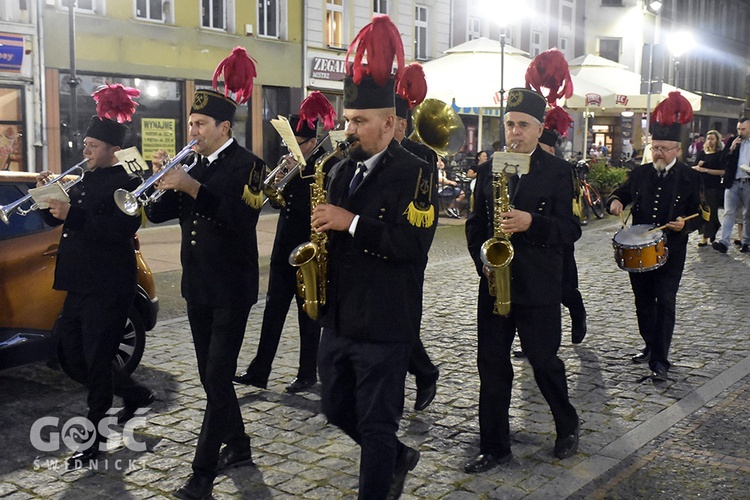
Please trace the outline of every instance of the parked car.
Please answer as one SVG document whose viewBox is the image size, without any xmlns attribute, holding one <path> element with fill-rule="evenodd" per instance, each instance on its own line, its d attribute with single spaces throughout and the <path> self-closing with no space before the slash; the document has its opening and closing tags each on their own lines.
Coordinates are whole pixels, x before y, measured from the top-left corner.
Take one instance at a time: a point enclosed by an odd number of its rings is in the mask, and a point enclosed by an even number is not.
<svg viewBox="0 0 750 500">
<path fill-rule="evenodd" d="M 63 304 L 65 293 L 52 288 L 58 246 L 63 226 L 49 227 L 37 209 L 24 216 L 17 213 L 6 214 L 7 224 L 0 222 L 0 370 L 29 363 L 57 359 L 68 375 L 81 382 L 82 375 L 65 370 L 65 361 L 58 356 L 58 339 L 54 338 L 52 330 Z M 156 322 L 159 306 L 151 270 L 141 254 L 136 235 L 135 250 L 138 267 L 138 293 L 123 330 L 120 345 L 114 362 L 130 373 L 137 367 L 144 352 L 147 331 L 152 330 Z M 36 185 L 36 173 L 0 171 L 0 211 L 27 194 L 28 189 Z M 28 208 L 31 203 L 26 203 L 23 208 Z"/>
</svg>

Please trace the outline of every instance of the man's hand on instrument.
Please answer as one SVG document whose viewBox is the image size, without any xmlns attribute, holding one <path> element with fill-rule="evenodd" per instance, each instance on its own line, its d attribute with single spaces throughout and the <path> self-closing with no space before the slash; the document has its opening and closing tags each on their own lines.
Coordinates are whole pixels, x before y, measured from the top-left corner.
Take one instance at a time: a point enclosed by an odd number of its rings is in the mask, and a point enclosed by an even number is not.
<svg viewBox="0 0 750 500">
<path fill-rule="evenodd" d="M 320 203 L 313 212 L 311 222 L 313 227 L 319 233 L 329 230 L 342 231 L 348 231 L 354 218 L 354 214 L 340 207 L 333 205 Z"/>
<path fill-rule="evenodd" d="M 609 211 L 612 215 L 619 216 L 623 211 L 624 207 L 622 203 L 618 200 L 616 199 L 611 202 L 609 209 Z"/>
<path fill-rule="evenodd" d="M 49 198 L 44 199 L 48 204 L 50 214 L 56 218 L 60 220 L 65 221 L 69 212 L 71 205 L 69 202 L 66 202 Z"/>
<path fill-rule="evenodd" d="M 666 226 L 666 230 L 667 229 L 677 232 L 681 231 L 684 228 L 685 224 L 685 220 L 681 217 L 676 217 L 678 218 L 674 221 L 670 221 Z"/>
<path fill-rule="evenodd" d="M 177 165 L 165 173 L 158 183 L 157 187 L 160 189 L 167 190 L 171 189 L 184 192 L 196 199 L 201 185 L 201 184 L 187 173 L 184 170 L 181 165 Z"/>
<path fill-rule="evenodd" d="M 44 171 L 39 173 L 36 177 L 36 187 L 41 187 L 45 185 L 48 181 L 49 178 L 53 176 L 53 174 L 49 171 Z"/>
<path fill-rule="evenodd" d="M 501 213 L 503 219 L 501 223 L 501 228 L 506 234 L 510 234 L 527 231 L 531 225 L 532 221 L 532 215 L 528 212 L 512 209 L 511 211 Z"/>
<path fill-rule="evenodd" d="M 169 157 L 166 151 L 161 149 L 153 153 L 152 160 L 152 164 L 153 172 L 156 173 L 162 169 L 168 161 Z"/>
</svg>

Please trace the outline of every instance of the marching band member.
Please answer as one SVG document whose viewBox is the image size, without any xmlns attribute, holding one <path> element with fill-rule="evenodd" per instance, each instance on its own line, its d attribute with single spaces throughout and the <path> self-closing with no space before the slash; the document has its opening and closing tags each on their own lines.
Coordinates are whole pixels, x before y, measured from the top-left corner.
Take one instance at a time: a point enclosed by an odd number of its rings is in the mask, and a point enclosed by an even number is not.
<svg viewBox="0 0 750 500">
<path fill-rule="evenodd" d="M 291 301 L 296 297 L 297 313 L 300 335 L 299 367 L 296 378 L 286 387 L 286 392 L 295 393 L 307 390 L 317 383 L 317 354 L 320 336 L 320 326 L 317 320 L 312 319 L 303 310 L 304 299 L 297 294 L 297 270 L 288 263 L 290 253 L 300 244 L 310 240 L 310 186 L 316 161 L 326 153 L 325 148 L 317 148 L 317 130 L 319 122 L 323 122 L 326 129 L 334 128 L 335 112 L 325 96 L 319 92 L 314 92 L 303 101 L 298 115 L 290 115 L 289 121 L 295 135 L 295 139 L 307 161 L 301 172 L 293 176 L 286 185 L 283 191 L 284 206 L 273 206 L 281 209 L 272 251 L 266 302 L 257 353 L 245 373 L 234 378 L 234 382 L 262 388 L 266 387 Z M 280 169 L 277 181 L 284 175 Z M 334 163 L 329 161 L 326 170 Z"/>
<path fill-rule="evenodd" d="M 329 231 L 329 246 L 327 303 L 321 321 L 323 330 L 319 352 L 322 408 L 330 423 L 339 427 L 361 447 L 360 462 L 359 499 L 399 498 L 407 473 L 417 465 L 420 453 L 398 441 L 397 435 L 404 402 L 404 386 L 410 351 L 419 334 L 422 306 L 423 269 L 434 234 L 436 213 L 431 203 L 431 167 L 402 148 L 394 138 L 395 118 L 393 58 L 398 60 L 397 77 L 403 69 L 403 47 L 399 32 L 388 16 L 378 15 L 357 34 L 347 54 L 347 73 L 344 82 L 344 115 L 347 121 L 346 133 L 351 144 L 349 157 L 333 167 L 328 188 L 328 203 L 317 205 L 311 223 L 318 232 Z"/>
<path fill-rule="evenodd" d="M 261 186 L 265 170 L 264 162 L 239 144 L 232 136 L 232 123 L 237 106 L 250 98 L 255 68 L 245 49 L 238 47 L 215 69 L 214 82 L 224 73 L 224 94 L 214 90 L 197 90 L 194 95 L 189 118 L 189 137 L 198 141 L 194 148 L 201 161 L 188 172 L 176 166 L 163 176 L 158 187 L 167 191 L 158 202 L 146 206 L 148 218 L 156 223 L 178 218 L 182 230 L 181 259 L 183 269 L 181 291 L 187 302 L 187 311 L 195 349 L 200 379 L 207 396 L 206 408 L 192 466 L 193 472 L 187 482 L 173 494 L 179 499 L 201 499 L 211 495 L 215 475 L 229 468 L 252 463 L 250 439 L 246 432 L 232 382 L 251 306 L 257 301 L 259 277 L 256 226 L 262 202 Z M 236 75 L 253 75 L 244 81 L 236 81 Z M 154 168 L 157 172 L 163 165 L 155 158 Z"/>
<path fill-rule="evenodd" d="M 671 92 L 667 99 L 658 104 L 651 116 L 652 148 L 653 162 L 638 166 L 632 171 L 623 185 L 616 189 L 607 201 L 608 212 L 619 217 L 626 205 L 632 204 L 631 212 L 634 224 L 666 225 L 666 247 L 669 253 L 666 262 L 658 268 L 645 272 L 630 272 L 629 276 L 634 296 L 639 332 L 645 344 L 644 350 L 632 357 L 633 363 L 648 363 L 655 381 L 667 381 L 671 363 L 667 360 L 675 323 L 676 297 L 685 261 L 689 233 L 701 226 L 700 218 L 682 220 L 688 216 L 701 212 L 701 175 L 679 160 L 681 125 L 691 121 L 693 113 L 690 103 L 678 92 Z"/>
<path fill-rule="evenodd" d="M 78 372 L 88 385 L 88 419 L 95 427 L 96 439 L 86 448 L 79 449 L 67 462 L 67 469 L 84 468 L 106 448 L 107 436 L 101 432 L 100 422 L 106 419 L 115 394 L 124 398 L 124 409 L 116 416 L 122 425 L 133 416 L 138 409 L 153 403 L 155 396 L 153 392 L 113 365 L 123 330 L 137 290 L 137 268 L 134 245 L 134 236 L 140 224 L 140 218 L 126 215 L 116 207 L 113 194 L 119 188 L 131 190 L 139 186 L 140 178 L 125 171 L 114 154 L 123 147 L 129 128 L 122 122 L 130 121 L 136 105 L 130 98 L 139 96 L 138 90 L 117 85 L 104 86 L 93 94 L 97 103 L 97 116 L 92 117 L 85 135 L 83 153 L 87 161 L 84 178 L 69 190 L 70 202 L 48 199 L 49 209 L 42 210 L 45 221 L 52 226 L 63 224 L 63 232 L 58 251 L 53 288 L 68 292 L 60 315 L 54 327 L 54 334 L 60 339 L 62 351 L 61 361 L 68 371 Z M 37 186 L 42 186 L 50 173 L 45 171 L 37 176 Z"/>
</svg>

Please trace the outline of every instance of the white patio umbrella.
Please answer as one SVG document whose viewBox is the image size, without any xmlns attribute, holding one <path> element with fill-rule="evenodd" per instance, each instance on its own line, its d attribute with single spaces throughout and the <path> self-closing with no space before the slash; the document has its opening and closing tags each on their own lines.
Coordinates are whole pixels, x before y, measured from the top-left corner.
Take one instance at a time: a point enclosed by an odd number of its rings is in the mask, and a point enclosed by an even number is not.
<svg viewBox="0 0 750 500">
<path fill-rule="evenodd" d="M 525 73 L 531 60 L 527 53 L 506 44 L 504 45 L 505 56 L 501 76 L 501 62 L 502 46 L 501 42 L 482 37 L 456 46 L 446 51 L 444 56 L 425 63 L 423 65 L 428 88 L 427 97 L 437 99 L 452 105 L 456 108 L 474 108 L 480 117 L 479 142 L 481 146 L 481 128 L 483 108 L 501 108 L 499 89 L 504 88 L 506 100 L 508 88 L 525 86 Z"/>
</svg>

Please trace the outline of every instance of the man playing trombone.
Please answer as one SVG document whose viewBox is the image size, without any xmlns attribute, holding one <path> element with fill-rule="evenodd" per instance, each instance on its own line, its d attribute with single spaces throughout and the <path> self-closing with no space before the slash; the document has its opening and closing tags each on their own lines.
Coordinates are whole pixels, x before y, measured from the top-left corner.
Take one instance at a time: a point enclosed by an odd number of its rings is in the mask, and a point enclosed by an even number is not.
<svg viewBox="0 0 750 500">
<path fill-rule="evenodd" d="M 285 390 L 291 393 L 304 391 L 317 384 L 317 354 L 320 337 L 320 324 L 303 311 L 304 299 L 297 294 L 297 269 L 289 264 L 289 256 L 296 247 L 310 239 L 310 185 L 313 181 L 315 162 L 326 153 L 325 149 L 317 147 L 317 126 L 320 121 L 326 121 L 331 127 L 336 114 L 327 99 L 319 92 L 313 92 L 302 104 L 299 115 L 289 115 L 289 123 L 294 133 L 294 138 L 305 159 L 305 165 L 298 165 L 291 153 L 283 157 L 274 177 L 267 181 L 272 189 L 283 184 L 279 194 L 281 203 L 276 202 L 270 197 L 272 205 L 280 210 L 272 253 L 266 302 L 257 353 L 244 374 L 235 377 L 234 382 L 266 389 L 267 384 L 291 300 L 296 297 L 300 339 L 299 367 L 296 377 Z M 324 119 L 304 119 L 312 106 L 324 110 Z M 323 170 L 327 173 L 333 163 L 329 161 Z"/>
<path fill-rule="evenodd" d="M 48 208 L 41 211 L 47 225 L 63 225 L 55 270 L 54 289 L 68 291 L 60 316 L 54 326 L 54 333 L 60 340 L 62 352 L 61 361 L 68 371 L 78 372 L 88 385 L 88 421 L 95 426 L 95 439 L 87 442 L 88 446 L 77 450 L 67 463 L 68 470 L 86 467 L 106 449 L 107 436 L 102 433 L 101 421 L 106 421 L 115 394 L 124 398 L 124 408 L 118 416 L 121 424 L 133 416 L 137 409 L 153 402 L 154 392 L 137 383 L 113 364 L 122 332 L 136 293 L 137 271 L 133 237 L 140 225 L 140 218 L 126 215 L 115 206 L 113 194 L 118 188 L 134 189 L 140 180 L 120 166 L 115 154 L 123 145 L 129 127 L 104 117 L 109 113 L 97 106 L 98 115 L 92 117 L 85 135 L 83 154 L 87 161 L 87 169 L 79 181 L 68 191 L 69 201 L 47 199 Z M 113 85 L 94 92 L 95 98 L 115 94 L 123 95 L 136 90 Z M 42 171 L 37 178 L 37 186 L 43 186 L 51 173 Z M 126 96 L 125 100 L 131 105 L 131 115 L 135 104 Z M 101 102 L 112 102 L 105 98 Z"/>
</svg>

